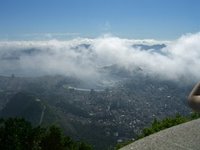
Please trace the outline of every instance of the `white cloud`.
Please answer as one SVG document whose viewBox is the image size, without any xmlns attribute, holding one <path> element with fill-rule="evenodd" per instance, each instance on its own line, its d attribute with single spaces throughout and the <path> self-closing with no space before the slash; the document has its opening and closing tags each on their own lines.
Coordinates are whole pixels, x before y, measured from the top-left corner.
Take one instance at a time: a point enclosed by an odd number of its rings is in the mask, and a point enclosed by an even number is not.
<svg viewBox="0 0 200 150">
<path fill-rule="evenodd" d="M 93 80 L 102 80 L 102 75 L 98 70 L 99 67 L 116 64 L 131 71 L 138 67 L 142 68 L 144 72 L 146 72 L 152 75 L 157 75 L 164 79 L 180 80 L 183 78 L 186 80 L 200 80 L 200 32 L 195 34 L 187 34 L 174 41 L 157 41 L 152 39 L 146 40 L 124 39 L 107 35 L 94 39 L 81 38 L 65 41 L 56 40 L 40 41 L 4 41 L 0 42 L 0 74 L 10 74 L 14 73 L 24 75 L 34 75 L 55 74 L 59 74 L 71 76 L 76 76 L 82 79 Z M 134 44 L 142 44 L 149 45 L 160 44 L 161 42 L 168 46 L 159 51 L 142 49 L 142 47 L 133 47 Z M 25 50 L 29 50 L 29 52 L 25 52 Z"/>
<path fill-rule="evenodd" d="M 104 27 L 103 30 L 107 32 L 110 31 L 111 27 L 111 25 L 109 21 L 107 21 L 104 23 Z"/>
</svg>

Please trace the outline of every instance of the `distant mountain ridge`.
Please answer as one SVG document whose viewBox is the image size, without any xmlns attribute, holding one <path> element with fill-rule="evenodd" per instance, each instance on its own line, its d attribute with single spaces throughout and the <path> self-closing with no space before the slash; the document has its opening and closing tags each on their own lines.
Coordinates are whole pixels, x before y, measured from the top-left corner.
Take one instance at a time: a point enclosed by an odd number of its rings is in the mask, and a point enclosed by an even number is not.
<svg viewBox="0 0 200 150">
<path fill-rule="evenodd" d="M 166 47 L 166 45 L 164 44 L 156 44 L 152 45 L 138 44 L 134 44 L 133 47 L 136 48 L 140 48 L 142 50 L 153 50 L 157 51 L 162 49 Z"/>
</svg>

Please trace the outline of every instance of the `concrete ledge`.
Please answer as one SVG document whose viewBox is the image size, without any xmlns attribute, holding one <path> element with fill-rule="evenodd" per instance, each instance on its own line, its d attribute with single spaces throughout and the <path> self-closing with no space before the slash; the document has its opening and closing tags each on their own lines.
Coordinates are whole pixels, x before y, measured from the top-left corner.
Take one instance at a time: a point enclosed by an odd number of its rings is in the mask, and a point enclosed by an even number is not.
<svg viewBox="0 0 200 150">
<path fill-rule="evenodd" d="M 142 139 L 134 142 L 120 149 L 121 150 L 200 150 L 200 119 L 198 119 L 193 121 L 192 121 L 179 125 L 169 128 L 149 136 Z"/>
</svg>

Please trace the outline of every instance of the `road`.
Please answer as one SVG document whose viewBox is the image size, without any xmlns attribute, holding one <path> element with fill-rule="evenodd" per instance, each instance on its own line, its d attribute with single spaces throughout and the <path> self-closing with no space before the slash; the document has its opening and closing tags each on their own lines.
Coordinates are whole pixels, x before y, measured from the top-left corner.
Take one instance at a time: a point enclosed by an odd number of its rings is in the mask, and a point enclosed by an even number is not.
<svg viewBox="0 0 200 150">
<path fill-rule="evenodd" d="M 43 121 L 44 115 L 46 108 L 45 104 L 43 107 L 43 108 L 40 118 L 39 125 L 41 125 Z"/>
</svg>

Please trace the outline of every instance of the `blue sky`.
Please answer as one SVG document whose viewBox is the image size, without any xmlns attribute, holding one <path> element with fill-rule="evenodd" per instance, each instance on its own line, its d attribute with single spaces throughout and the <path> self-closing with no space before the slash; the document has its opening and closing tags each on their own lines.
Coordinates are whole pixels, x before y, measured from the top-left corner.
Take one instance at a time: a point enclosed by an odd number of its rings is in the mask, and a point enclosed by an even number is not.
<svg viewBox="0 0 200 150">
<path fill-rule="evenodd" d="M 147 38 L 164 39 L 166 40 L 171 39 L 175 39 L 183 34 L 199 32 L 200 30 L 200 0 L 0 0 L 0 39 L 26 39 L 45 36 L 48 38 L 55 36 L 68 38 L 77 36 L 84 37 L 97 37 L 105 33 L 109 33 L 124 38 L 138 38 L 142 39 Z"/>
</svg>

